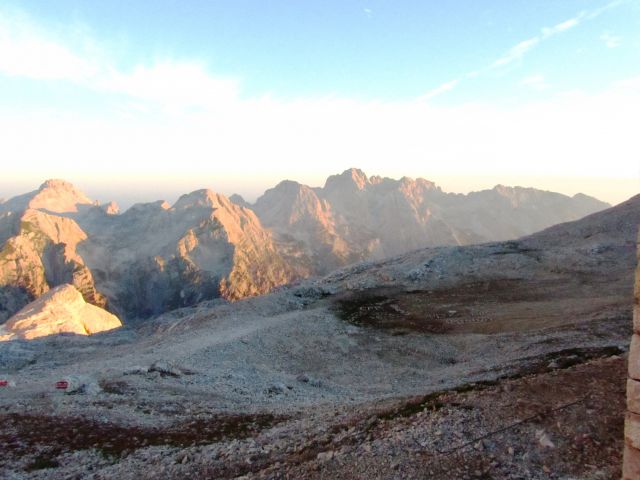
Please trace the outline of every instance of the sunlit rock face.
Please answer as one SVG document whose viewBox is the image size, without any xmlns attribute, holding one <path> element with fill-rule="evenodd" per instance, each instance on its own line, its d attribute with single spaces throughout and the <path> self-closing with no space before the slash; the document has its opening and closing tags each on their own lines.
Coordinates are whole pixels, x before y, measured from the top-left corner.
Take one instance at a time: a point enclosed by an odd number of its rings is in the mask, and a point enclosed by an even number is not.
<svg viewBox="0 0 640 480">
<path fill-rule="evenodd" d="M 69 183 L 59 180 L 47 180 L 37 191 L 14 198 L 0 205 L 0 322 L 6 319 L 29 301 L 45 293 L 52 287 L 65 283 L 73 284 L 82 294 L 86 301 L 101 307 L 106 306 L 106 298 L 96 290 L 92 274 L 77 251 L 78 244 L 87 240 L 87 235 L 72 217 L 81 211 L 93 208 L 93 203 Z"/>
<path fill-rule="evenodd" d="M 51 180 L 44 183 L 39 190 L 11 199 L 0 205 L 0 323 L 29 302 L 58 285 L 66 283 L 74 285 L 87 302 L 110 310 L 126 319 L 145 318 L 172 309 L 219 297 L 233 300 L 264 293 L 309 273 L 284 261 L 273 242 L 271 233 L 264 228 L 254 213 L 209 190 L 200 190 L 181 197 L 173 207 L 162 201 L 135 205 L 121 215 L 115 203 L 98 206 L 66 181 Z"/>
<path fill-rule="evenodd" d="M 55 213 L 62 213 L 77 212 L 84 207 L 91 207 L 94 203 L 87 196 L 76 188 L 71 183 L 58 179 L 48 179 L 40 186 L 38 190 L 12 198 L 0 205 L 0 213 L 11 211 L 15 212 L 30 209 L 40 209 Z"/>
<path fill-rule="evenodd" d="M 33 339 L 56 334 L 69 333 L 80 335 L 89 335 L 115 329 L 122 325 L 119 319 L 114 315 L 100 308 L 85 302 L 81 293 L 73 285 L 66 284 L 53 288 L 26 306 L 0 327 L 0 341 L 19 339 Z"/>
<path fill-rule="evenodd" d="M 111 308 L 126 318 L 144 318 L 172 309 L 195 304 L 200 301 L 221 297 L 232 300 L 265 293 L 303 274 L 283 259 L 273 242 L 271 233 L 263 228 L 253 211 L 234 204 L 223 195 L 207 190 L 199 190 L 183 196 L 172 206 L 159 202 L 135 205 L 121 215 L 107 215 L 101 211 L 80 220 L 90 239 L 81 246 L 80 253 L 94 274 L 99 289 L 109 297 Z"/>
</svg>

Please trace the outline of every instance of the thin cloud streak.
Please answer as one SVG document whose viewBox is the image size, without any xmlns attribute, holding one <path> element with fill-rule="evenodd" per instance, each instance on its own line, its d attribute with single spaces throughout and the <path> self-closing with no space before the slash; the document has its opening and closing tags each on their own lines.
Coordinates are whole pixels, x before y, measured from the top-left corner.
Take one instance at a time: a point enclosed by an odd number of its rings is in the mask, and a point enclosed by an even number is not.
<svg viewBox="0 0 640 480">
<path fill-rule="evenodd" d="M 607 31 L 600 36 L 600 38 L 608 48 L 615 48 L 619 47 L 622 43 L 622 39 L 620 36 L 616 36 L 610 35 Z"/>
<path fill-rule="evenodd" d="M 529 76 L 523 79 L 520 83 L 521 85 L 534 89 L 532 90 L 540 91 L 545 90 L 549 88 L 549 86 L 546 81 L 544 76 L 540 74 Z"/>
<path fill-rule="evenodd" d="M 593 19 L 610 9 L 626 3 L 626 0 L 617 0 L 607 4 L 602 7 L 589 11 L 581 11 L 575 16 L 557 24 L 551 27 L 543 27 L 540 34 L 522 41 L 512 47 L 503 55 L 485 67 L 478 70 L 471 71 L 463 75 L 463 78 L 475 78 L 484 73 L 501 68 L 503 68 L 517 61 L 521 61 L 524 56 L 545 41 L 580 25 L 583 21 Z M 418 98 L 423 102 L 450 91 L 460 84 L 460 78 L 458 78 L 444 83 Z"/>
<path fill-rule="evenodd" d="M 517 60 L 519 60 L 528 52 L 540 43 L 542 37 L 533 37 L 517 44 L 506 52 L 504 56 L 499 58 L 490 65 L 488 69 L 505 66 Z"/>
<path fill-rule="evenodd" d="M 460 79 L 456 79 L 446 82 L 437 87 L 418 98 L 418 101 L 427 101 L 437 96 L 454 89 L 460 81 Z"/>
</svg>

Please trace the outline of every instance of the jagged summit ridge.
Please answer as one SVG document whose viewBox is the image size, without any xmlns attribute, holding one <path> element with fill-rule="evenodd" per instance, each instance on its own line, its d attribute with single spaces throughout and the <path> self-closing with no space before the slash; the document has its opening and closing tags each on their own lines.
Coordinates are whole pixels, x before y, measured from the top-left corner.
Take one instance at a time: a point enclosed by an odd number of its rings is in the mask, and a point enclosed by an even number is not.
<svg viewBox="0 0 640 480">
<path fill-rule="evenodd" d="M 96 204 L 92 200 L 70 183 L 66 181 L 58 179 L 49 179 L 42 183 L 37 190 L 12 198 L 3 203 L 0 203 L 0 215 L 4 212 L 20 213 L 27 209 L 40 209 L 55 213 L 59 213 L 76 212 L 84 206 L 89 207 Z"/>
<path fill-rule="evenodd" d="M 358 190 L 362 190 L 371 183 L 366 174 L 361 170 L 357 168 L 351 168 L 338 175 L 333 175 L 327 178 L 324 189 L 356 188 Z"/>
<path fill-rule="evenodd" d="M 223 203 L 229 203 L 228 199 L 222 195 L 215 192 L 209 189 L 201 189 L 181 196 L 172 207 L 177 210 L 194 207 L 213 208 L 220 208 Z"/>
<path fill-rule="evenodd" d="M 274 230 L 280 237 L 297 241 L 311 260 L 316 271 L 325 273 L 338 266 L 360 260 L 382 258 L 424 247 L 440 245 L 459 245 L 520 237 L 562 221 L 573 220 L 608 206 L 586 195 L 572 197 L 530 188 L 497 186 L 492 189 L 466 195 L 445 193 L 434 182 L 421 178 L 404 177 L 399 180 L 377 176 L 368 177 L 362 170 L 351 168 L 337 175 L 329 176 L 323 188 L 313 188 L 291 181 L 281 182 L 258 199 L 253 207 L 265 226 Z"/>
<path fill-rule="evenodd" d="M 52 189 L 62 191 L 71 191 L 76 193 L 80 196 L 84 196 L 84 194 L 78 191 L 72 183 L 67 181 L 63 179 L 46 179 L 39 187 L 38 191 L 42 191 L 48 189 Z"/>
</svg>

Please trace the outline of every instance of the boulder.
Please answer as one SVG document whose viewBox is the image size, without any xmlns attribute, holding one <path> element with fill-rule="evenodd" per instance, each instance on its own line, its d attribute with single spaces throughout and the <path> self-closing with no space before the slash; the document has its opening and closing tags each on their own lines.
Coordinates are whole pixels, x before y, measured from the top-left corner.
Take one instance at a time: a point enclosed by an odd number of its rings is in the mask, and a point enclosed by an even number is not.
<svg viewBox="0 0 640 480">
<path fill-rule="evenodd" d="M 0 327 L 0 340 L 31 339 L 57 334 L 70 333 L 80 335 L 89 335 L 118 328 L 123 325 L 117 317 L 103 309 L 85 302 L 81 293 L 73 285 L 65 284 L 51 290 L 26 306 Z"/>
</svg>

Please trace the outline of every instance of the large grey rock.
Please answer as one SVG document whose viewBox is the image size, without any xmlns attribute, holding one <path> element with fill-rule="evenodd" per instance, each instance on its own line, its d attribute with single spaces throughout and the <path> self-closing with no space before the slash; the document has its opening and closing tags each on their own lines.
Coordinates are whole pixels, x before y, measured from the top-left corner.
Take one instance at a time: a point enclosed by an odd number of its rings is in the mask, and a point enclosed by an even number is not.
<svg viewBox="0 0 640 480">
<path fill-rule="evenodd" d="M 105 310 L 85 302 L 81 294 L 71 285 L 66 284 L 53 289 L 29 304 L 0 327 L 0 340 L 29 339 L 64 333 L 71 333 L 79 335 L 89 335 L 118 328 L 122 325 L 118 318 Z"/>
</svg>

